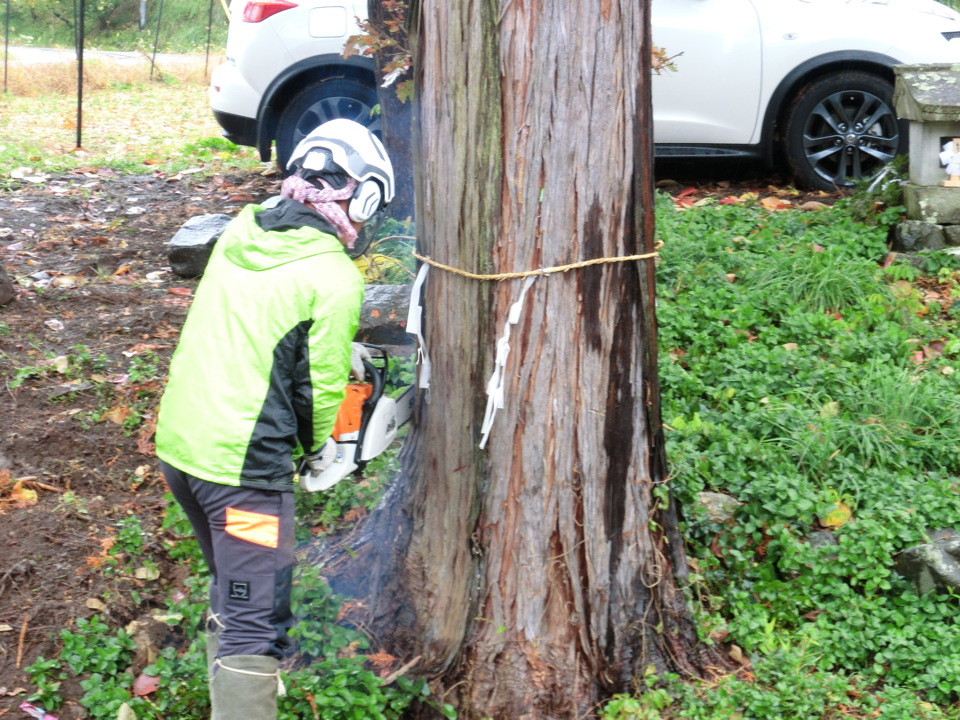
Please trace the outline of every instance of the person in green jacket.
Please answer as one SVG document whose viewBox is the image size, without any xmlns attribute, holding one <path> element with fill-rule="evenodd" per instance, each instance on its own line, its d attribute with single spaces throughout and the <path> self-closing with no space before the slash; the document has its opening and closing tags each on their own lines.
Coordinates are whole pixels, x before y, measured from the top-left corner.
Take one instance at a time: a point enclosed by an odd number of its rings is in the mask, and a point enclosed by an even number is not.
<svg viewBox="0 0 960 720">
<path fill-rule="evenodd" d="M 164 479 L 190 521 L 212 573 L 207 648 L 213 720 L 275 720 L 277 711 L 278 666 L 289 643 L 291 579 L 294 561 L 294 461 L 302 457 L 312 472 L 322 471 L 335 457 L 335 444 L 330 437 L 349 376 L 364 287 L 363 278 L 348 255 L 362 225 L 394 197 L 393 167 L 379 139 L 357 122 L 337 118 L 318 127 L 300 142 L 292 154 L 279 202 L 270 207 L 247 205 L 227 227 L 214 247 L 173 356 L 157 422 L 156 443 Z"/>
</svg>

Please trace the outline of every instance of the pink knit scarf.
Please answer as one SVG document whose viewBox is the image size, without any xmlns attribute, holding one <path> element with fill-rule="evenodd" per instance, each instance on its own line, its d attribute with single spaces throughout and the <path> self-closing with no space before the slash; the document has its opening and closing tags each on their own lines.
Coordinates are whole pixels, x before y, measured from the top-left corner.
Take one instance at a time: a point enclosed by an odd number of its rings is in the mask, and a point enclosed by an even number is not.
<svg viewBox="0 0 960 720">
<path fill-rule="evenodd" d="M 318 188 L 297 175 L 286 177 L 281 186 L 281 197 L 290 198 L 302 203 L 310 203 L 320 215 L 336 228 L 339 238 L 347 249 L 353 249 L 357 234 L 346 213 L 336 201 L 351 199 L 357 184 L 355 179 L 349 177 L 347 183 L 342 189 L 336 190 L 320 177 L 319 181 L 324 187 Z"/>
</svg>

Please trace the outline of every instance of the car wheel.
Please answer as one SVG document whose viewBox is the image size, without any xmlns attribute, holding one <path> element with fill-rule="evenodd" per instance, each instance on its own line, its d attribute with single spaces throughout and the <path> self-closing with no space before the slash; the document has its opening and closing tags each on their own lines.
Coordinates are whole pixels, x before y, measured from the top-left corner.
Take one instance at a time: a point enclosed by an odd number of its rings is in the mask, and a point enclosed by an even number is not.
<svg viewBox="0 0 960 720">
<path fill-rule="evenodd" d="M 861 72 L 848 72 L 815 80 L 805 87 L 793 101 L 787 113 L 785 128 L 785 151 L 787 160 L 799 184 L 816 189 L 830 190 L 852 186 L 856 180 L 873 175 L 906 148 L 906 135 L 902 132 L 892 105 L 893 86 L 877 75 Z"/>
<path fill-rule="evenodd" d="M 338 77 L 328 79 L 309 85 L 295 95 L 282 112 L 278 120 L 276 144 L 278 166 L 284 170 L 294 148 L 307 134 L 324 122 L 338 118 L 346 118 L 363 124 L 379 135 L 381 123 L 381 116 L 372 112 L 378 101 L 375 87 L 353 78 Z"/>
</svg>

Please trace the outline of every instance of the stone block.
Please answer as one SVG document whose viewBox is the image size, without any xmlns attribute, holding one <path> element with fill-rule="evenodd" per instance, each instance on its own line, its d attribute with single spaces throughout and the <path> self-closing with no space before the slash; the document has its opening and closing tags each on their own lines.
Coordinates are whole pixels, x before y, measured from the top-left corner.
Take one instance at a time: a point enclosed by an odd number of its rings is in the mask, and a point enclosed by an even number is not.
<svg viewBox="0 0 960 720">
<path fill-rule="evenodd" d="M 743 503 L 728 494 L 704 491 L 698 493 L 696 505 L 703 508 L 708 518 L 712 522 L 722 524 L 728 524 L 734 521 L 737 510 Z"/>
<path fill-rule="evenodd" d="M 919 595 L 932 591 L 955 590 L 960 588 L 960 536 L 953 530 L 944 530 L 934 534 L 930 542 L 908 548 L 900 552 L 895 560 L 894 569 L 911 582 Z"/>
<path fill-rule="evenodd" d="M 173 273 L 183 277 L 196 277 L 202 274 L 208 261 L 214 244 L 232 218 L 223 214 L 207 214 L 189 218 L 168 243 L 168 257 Z"/>
<path fill-rule="evenodd" d="M 907 218 L 939 225 L 947 225 L 960 224 L 960 188 L 933 187 L 921 186 L 910 183 L 904 186 L 904 202 Z"/>
<path fill-rule="evenodd" d="M 0 266 L 0 306 L 5 305 L 11 302 L 15 299 L 16 293 L 13 283 L 4 269 Z"/>
<path fill-rule="evenodd" d="M 949 225 L 943 227 L 943 229 L 945 244 L 949 247 L 960 247 L 960 225 Z"/>
<path fill-rule="evenodd" d="M 905 220 L 896 226 L 893 239 L 893 250 L 897 252 L 916 252 L 924 250 L 939 250 L 945 247 L 945 238 L 943 230 L 940 225 L 913 220 Z"/>
</svg>

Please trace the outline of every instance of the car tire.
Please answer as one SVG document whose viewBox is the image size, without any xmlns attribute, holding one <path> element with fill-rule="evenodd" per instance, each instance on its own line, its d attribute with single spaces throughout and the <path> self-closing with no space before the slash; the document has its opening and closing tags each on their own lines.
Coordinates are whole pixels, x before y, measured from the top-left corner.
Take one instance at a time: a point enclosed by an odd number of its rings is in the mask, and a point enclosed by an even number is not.
<svg viewBox="0 0 960 720">
<path fill-rule="evenodd" d="M 363 124 L 379 135 L 381 122 L 380 115 L 373 112 L 378 102 L 375 87 L 353 77 L 337 77 L 325 79 L 307 86 L 293 97 L 280 114 L 277 127 L 276 147 L 277 163 L 285 175 L 287 163 L 294 148 L 307 134 L 324 122 L 337 118 L 346 118 Z"/>
<path fill-rule="evenodd" d="M 867 72 L 846 72 L 814 80 L 803 88 L 790 105 L 785 122 L 784 149 L 787 162 L 793 172 L 798 185 L 827 191 L 853 186 L 857 180 L 872 176 L 899 154 L 905 152 L 907 137 L 896 116 L 892 102 L 893 86 L 883 78 Z"/>
</svg>

